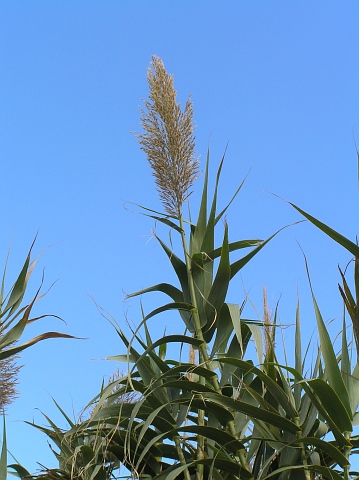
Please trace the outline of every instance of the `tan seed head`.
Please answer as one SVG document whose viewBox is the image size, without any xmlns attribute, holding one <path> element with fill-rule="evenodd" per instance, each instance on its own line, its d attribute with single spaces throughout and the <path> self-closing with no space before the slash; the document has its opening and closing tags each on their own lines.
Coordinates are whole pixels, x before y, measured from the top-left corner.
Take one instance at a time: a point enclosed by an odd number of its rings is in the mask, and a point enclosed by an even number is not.
<svg viewBox="0 0 359 480">
<path fill-rule="evenodd" d="M 136 133 L 141 148 L 146 154 L 154 175 L 160 198 L 168 214 L 177 218 L 180 214 L 182 205 L 191 193 L 190 189 L 199 174 L 199 163 L 194 151 L 195 143 L 192 101 L 188 98 L 183 112 L 176 100 L 176 93 L 173 75 L 168 74 L 161 59 L 153 55 L 147 77 L 150 90 L 149 100 L 144 102 L 147 111 L 141 110 L 141 124 L 145 132 L 144 134 Z"/>
</svg>

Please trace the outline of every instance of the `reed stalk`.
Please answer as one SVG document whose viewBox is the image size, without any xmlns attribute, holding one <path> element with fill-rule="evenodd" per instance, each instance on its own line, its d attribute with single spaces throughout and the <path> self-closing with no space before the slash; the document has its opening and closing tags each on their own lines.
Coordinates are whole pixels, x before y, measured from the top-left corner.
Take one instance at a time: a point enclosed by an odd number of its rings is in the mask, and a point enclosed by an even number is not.
<svg viewBox="0 0 359 480">
<path fill-rule="evenodd" d="M 144 102 L 147 111 L 141 110 L 141 124 L 146 133 L 140 134 L 136 133 L 141 149 L 146 153 L 149 163 L 152 168 L 159 195 L 166 212 L 179 222 L 182 244 L 187 272 L 188 286 L 193 307 L 192 314 L 196 338 L 201 341 L 200 352 L 200 362 L 208 369 L 214 372 L 212 365 L 207 352 L 207 346 L 203 335 L 196 297 L 195 284 L 193 280 L 190 255 L 188 250 L 182 213 L 182 206 L 191 193 L 191 187 L 199 175 L 199 162 L 194 153 L 195 142 L 192 101 L 188 98 L 183 113 L 176 99 L 176 94 L 173 77 L 168 74 L 161 59 L 153 55 L 150 69 L 148 71 L 148 81 L 150 89 L 149 100 Z M 198 434 L 197 460 L 202 460 L 204 452 L 204 438 Z M 211 383 L 216 393 L 222 393 L 216 376 L 212 377 Z M 241 466 L 248 469 L 244 453 L 240 451 L 238 455 Z M 227 426 L 230 432 L 234 437 L 239 438 L 232 420 Z M 198 410 L 198 425 L 204 425 L 204 411 Z M 203 476 L 203 465 L 198 465 L 197 480 L 201 480 Z M 200 381 L 205 383 L 202 376 Z"/>
</svg>

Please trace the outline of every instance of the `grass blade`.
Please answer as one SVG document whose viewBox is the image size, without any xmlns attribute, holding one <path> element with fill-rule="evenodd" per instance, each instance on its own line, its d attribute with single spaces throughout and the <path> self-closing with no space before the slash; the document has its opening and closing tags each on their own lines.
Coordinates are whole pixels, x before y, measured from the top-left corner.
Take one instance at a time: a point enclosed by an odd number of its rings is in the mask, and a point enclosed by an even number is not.
<svg viewBox="0 0 359 480">
<path fill-rule="evenodd" d="M 342 246 L 356 257 L 359 257 L 359 247 L 354 243 L 333 229 L 317 219 L 298 207 L 294 204 L 290 202 L 287 202 L 292 206 L 308 220 L 336 242 Z"/>
</svg>

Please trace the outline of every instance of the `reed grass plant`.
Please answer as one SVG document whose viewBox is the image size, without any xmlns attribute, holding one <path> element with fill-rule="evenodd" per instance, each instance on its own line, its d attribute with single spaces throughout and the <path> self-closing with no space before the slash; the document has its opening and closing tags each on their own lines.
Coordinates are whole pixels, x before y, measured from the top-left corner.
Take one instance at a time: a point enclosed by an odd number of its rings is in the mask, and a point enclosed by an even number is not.
<svg viewBox="0 0 359 480">
<path fill-rule="evenodd" d="M 18 397 L 17 387 L 18 383 L 18 373 L 21 368 L 18 364 L 20 353 L 30 347 L 43 340 L 54 338 L 74 338 L 73 336 L 57 332 L 49 332 L 43 333 L 29 340 L 19 343 L 27 327 L 38 320 L 54 315 L 48 315 L 32 316 L 32 310 L 36 301 L 41 300 L 41 285 L 32 299 L 29 303 L 23 302 L 31 275 L 35 267 L 37 259 L 31 261 L 31 255 L 35 240 L 27 255 L 21 270 L 11 288 L 7 292 L 7 267 L 9 258 L 8 254 L 4 268 L 0 290 L 0 409 L 4 417 L 0 466 L 0 479 L 5 480 L 7 476 L 7 464 L 8 460 L 7 451 L 5 416 L 6 407 Z M 12 469 L 24 475 L 30 475 L 28 471 L 18 464 L 14 464 Z"/>
<path fill-rule="evenodd" d="M 294 334 L 295 354 L 294 366 L 279 361 L 277 309 L 271 318 L 265 295 L 263 321 L 256 321 L 243 317 L 244 298 L 237 304 L 227 303 L 227 293 L 231 281 L 279 232 L 264 240 L 255 238 L 231 241 L 225 214 L 243 185 L 239 186 L 224 209 L 217 213 L 218 190 L 224 158 L 220 162 L 212 196 L 208 192 L 209 152 L 205 166 L 202 195 L 197 220 L 184 217 L 183 207 L 199 174 L 199 162 L 196 156 L 192 104 L 188 99 L 183 112 L 177 102 L 173 77 L 168 74 L 161 59 L 154 56 L 148 73 L 150 93 L 141 113 L 143 133 L 136 134 L 140 145 L 150 163 L 164 211 L 160 212 L 142 206 L 143 214 L 167 227 L 179 238 L 181 247 L 178 251 L 154 234 L 176 275 L 176 284 L 163 282 L 138 291 L 127 297 L 137 297 L 161 291 L 169 300 L 148 313 L 143 312 L 138 326 L 129 339 L 115 321 L 110 317 L 122 346 L 122 353 L 109 359 L 122 363 L 125 373 L 102 387 L 100 393 L 89 403 L 90 415 L 84 420 L 73 423 L 62 410 L 69 427 L 63 431 L 48 418 L 49 428 L 36 425 L 54 441 L 59 470 L 44 470 L 40 478 L 102 480 L 120 477 L 119 467 L 127 467 L 122 478 L 168 480 L 180 479 L 189 480 L 314 480 L 318 479 L 345 480 L 359 476 L 351 468 L 351 455 L 357 452 L 359 441 L 353 432 L 358 420 L 359 388 L 359 368 L 355 357 L 353 362 L 344 318 L 341 336 L 341 353 L 336 354 L 311 286 L 314 315 L 317 323 L 319 342 L 312 365 L 306 364 L 302 354 L 299 303 L 293 315 L 296 325 Z M 351 293 L 344 275 L 340 272 L 342 283 L 340 290 L 358 342 L 359 247 L 293 205 L 305 217 L 355 255 L 355 294 Z M 150 330 L 151 319 L 166 314 L 176 311 L 180 320 L 177 333 L 153 339 Z M 168 355 L 169 345 L 177 345 L 179 350 L 188 352 L 188 360 Z M 249 343 L 255 343 L 257 358 L 250 353 Z"/>
</svg>

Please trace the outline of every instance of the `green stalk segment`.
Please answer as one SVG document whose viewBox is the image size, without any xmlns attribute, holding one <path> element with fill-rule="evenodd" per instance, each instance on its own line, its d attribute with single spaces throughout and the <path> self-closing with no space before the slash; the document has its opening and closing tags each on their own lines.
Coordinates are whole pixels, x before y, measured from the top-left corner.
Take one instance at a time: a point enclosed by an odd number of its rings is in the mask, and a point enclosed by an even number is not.
<svg viewBox="0 0 359 480">
<path fill-rule="evenodd" d="M 207 345 L 204 339 L 199 316 L 198 311 L 195 289 L 187 246 L 183 222 L 182 213 L 180 210 L 178 216 L 180 224 L 182 244 L 184 252 L 186 266 L 188 279 L 188 284 L 191 297 L 191 301 L 194 308 L 192 313 L 196 332 L 196 337 L 201 341 L 200 352 L 203 364 L 206 368 L 215 373 L 207 352 Z M 244 450 L 239 450 L 237 453 L 239 460 L 241 466 L 247 470 L 248 470 L 248 465 L 246 459 Z M 217 375 L 211 377 L 211 382 L 216 393 L 221 393 Z M 233 419 L 227 423 L 227 427 L 232 435 L 236 438 L 238 437 Z M 204 445 L 204 440 L 200 435 L 198 438 L 198 445 L 200 446 Z M 199 413 L 199 421 L 204 413 Z M 198 451 L 198 457 L 202 456 L 201 452 Z M 204 383 L 204 379 L 201 375 L 201 382 Z"/>
</svg>

